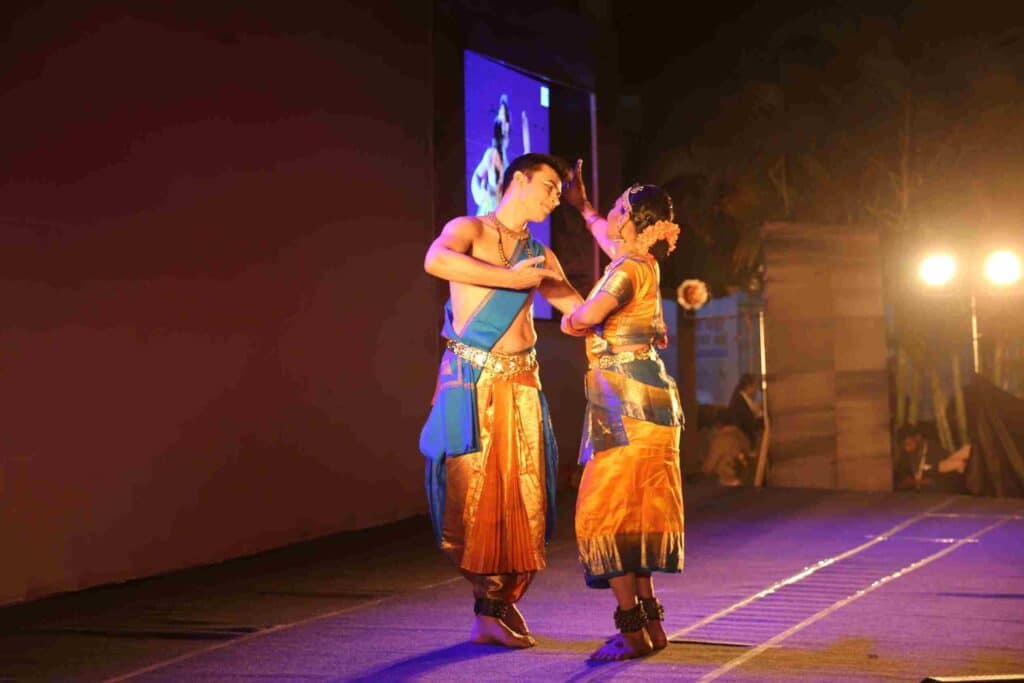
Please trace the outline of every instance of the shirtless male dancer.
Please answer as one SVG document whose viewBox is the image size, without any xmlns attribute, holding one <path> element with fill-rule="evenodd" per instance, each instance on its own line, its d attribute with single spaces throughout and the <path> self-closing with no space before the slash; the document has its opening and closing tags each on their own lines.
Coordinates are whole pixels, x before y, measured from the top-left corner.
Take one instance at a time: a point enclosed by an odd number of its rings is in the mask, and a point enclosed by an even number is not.
<svg viewBox="0 0 1024 683">
<path fill-rule="evenodd" d="M 449 340 L 441 364 L 431 412 L 421 435 L 420 449 L 427 458 L 426 485 L 434 529 L 441 549 L 455 561 L 473 588 L 475 621 L 471 630 L 471 642 L 499 644 L 517 649 L 536 644 L 517 605 L 538 570 L 545 567 L 544 549 L 553 527 L 557 453 L 547 406 L 539 380 L 531 302 L 535 290 L 565 315 L 583 301 L 568 281 L 553 251 L 531 237 L 527 224 L 544 220 L 559 203 L 566 166 L 554 157 L 533 153 L 518 157 L 506 168 L 501 199 L 495 211 L 485 216 L 462 216 L 449 221 L 426 253 L 425 271 L 451 283 L 443 336 Z"/>
</svg>

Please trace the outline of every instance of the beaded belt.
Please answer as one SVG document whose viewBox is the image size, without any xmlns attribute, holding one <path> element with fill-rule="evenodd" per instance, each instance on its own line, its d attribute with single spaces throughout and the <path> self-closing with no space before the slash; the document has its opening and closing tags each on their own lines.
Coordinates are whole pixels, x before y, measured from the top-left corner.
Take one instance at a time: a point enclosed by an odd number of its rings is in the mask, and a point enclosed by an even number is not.
<svg viewBox="0 0 1024 683">
<path fill-rule="evenodd" d="M 606 369 L 614 365 L 643 360 L 655 360 L 659 357 L 656 350 L 650 346 L 645 346 L 639 349 L 614 353 L 610 353 L 599 355 L 591 364 L 591 368 L 597 366 L 602 369 Z"/>
<path fill-rule="evenodd" d="M 500 376 L 510 376 L 526 371 L 531 371 L 538 367 L 536 352 L 534 349 L 517 354 L 506 354 L 495 352 L 490 352 L 449 339 L 446 347 L 456 355 L 466 360 L 473 366 Z"/>
</svg>

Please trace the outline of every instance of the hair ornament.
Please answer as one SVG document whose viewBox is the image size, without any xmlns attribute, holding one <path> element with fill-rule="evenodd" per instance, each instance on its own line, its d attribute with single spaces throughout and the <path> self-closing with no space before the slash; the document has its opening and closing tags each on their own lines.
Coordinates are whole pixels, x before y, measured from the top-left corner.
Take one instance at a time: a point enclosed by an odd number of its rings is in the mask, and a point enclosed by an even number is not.
<svg viewBox="0 0 1024 683">
<path fill-rule="evenodd" d="M 649 226 L 640 234 L 636 237 L 635 246 L 639 253 L 648 253 L 652 246 L 658 241 L 664 239 L 668 245 L 668 253 L 671 253 L 675 248 L 680 232 L 680 228 L 676 223 L 666 220 L 661 220 Z"/>
</svg>

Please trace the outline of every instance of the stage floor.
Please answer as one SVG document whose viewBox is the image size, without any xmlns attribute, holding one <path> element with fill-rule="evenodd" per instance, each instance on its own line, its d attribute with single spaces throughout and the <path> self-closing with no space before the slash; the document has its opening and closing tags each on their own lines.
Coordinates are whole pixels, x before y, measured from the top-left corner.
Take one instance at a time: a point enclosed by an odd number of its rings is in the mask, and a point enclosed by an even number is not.
<svg viewBox="0 0 1024 683">
<path fill-rule="evenodd" d="M 666 608 L 666 629 L 675 641 L 664 651 L 638 661 L 595 664 L 586 658 L 613 630 L 611 593 L 585 589 L 576 560 L 572 529 L 572 493 L 562 494 L 557 534 L 549 549 L 549 568 L 539 575 L 521 605 L 539 645 L 520 652 L 467 643 L 473 604 L 467 585 L 434 546 L 427 519 L 417 518 L 378 529 L 344 534 L 225 564 L 0 609 L 0 681 L 355 681 L 919 681 L 927 676 L 1024 673 L 1024 500 L 908 494 L 881 494 L 783 489 L 725 489 L 699 481 L 687 482 L 686 570 L 682 575 L 656 575 L 656 589 Z"/>
</svg>

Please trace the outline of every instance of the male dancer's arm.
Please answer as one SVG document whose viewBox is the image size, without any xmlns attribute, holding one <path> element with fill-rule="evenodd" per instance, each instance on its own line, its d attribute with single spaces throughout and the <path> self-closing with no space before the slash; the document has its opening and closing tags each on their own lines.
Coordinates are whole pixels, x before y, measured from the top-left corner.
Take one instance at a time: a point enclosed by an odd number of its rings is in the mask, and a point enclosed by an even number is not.
<svg viewBox="0 0 1024 683">
<path fill-rule="evenodd" d="M 538 256 L 521 260 L 509 269 L 469 256 L 474 241 L 482 234 L 482 226 L 479 221 L 471 217 L 459 217 L 450 221 L 431 245 L 427 252 L 424 263 L 424 270 L 433 276 L 453 282 L 488 287 L 522 290 L 536 287 L 546 280 L 561 280 L 563 276 L 558 271 L 536 265 L 544 262 L 545 256 Z"/>
<path fill-rule="evenodd" d="M 545 245 L 546 265 L 558 273 L 560 279 L 545 279 L 539 286 L 538 291 L 552 306 L 564 314 L 570 313 L 583 303 L 583 298 L 568 280 L 560 263 L 552 250 Z"/>
</svg>

